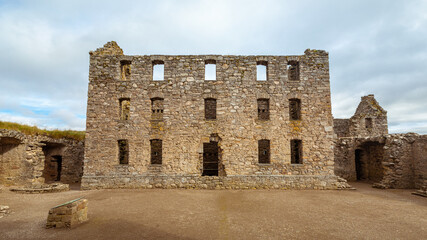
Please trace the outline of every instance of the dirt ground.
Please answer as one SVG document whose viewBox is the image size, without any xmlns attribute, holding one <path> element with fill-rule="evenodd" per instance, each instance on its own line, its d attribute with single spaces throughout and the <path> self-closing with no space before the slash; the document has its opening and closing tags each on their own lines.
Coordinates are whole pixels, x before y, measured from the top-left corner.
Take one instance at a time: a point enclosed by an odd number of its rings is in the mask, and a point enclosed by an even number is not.
<svg viewBox="0 0 427 240">
<path fill-rule="evenodd" d="M 0 205 L 8 205 L 13 213 L 0 219 L 0 239 L 215 239 L 388 239 L 427 239 L 427 198 L 411 195 L 412 190 L 385 190 L 373 189 L 368 184 L 352 183 L 358 189 L 354 191 L 274 190 L 165 190 L 160 189 L 146 190 L 103 190 L 83 191 L 73 190 L 68 192 L 44 194 L 19 194 L 4 190 L 0 195 Z M 82 196 L 89 200 L 89 222 L 72 229 L 44 229 L 49 208 Z"/>
</svg>

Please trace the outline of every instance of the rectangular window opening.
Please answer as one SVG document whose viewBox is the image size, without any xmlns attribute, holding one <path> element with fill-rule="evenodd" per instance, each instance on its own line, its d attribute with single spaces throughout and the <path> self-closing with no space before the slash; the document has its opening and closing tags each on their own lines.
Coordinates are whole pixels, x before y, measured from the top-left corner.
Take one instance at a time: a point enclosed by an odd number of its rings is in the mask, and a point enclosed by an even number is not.
<svg viewBox="0 0 427 240">
<path fill-rule="evenodd" d="M 365 118 L 365 126 L 367 129 L 371 129 L 373 127 L 373 123 L 372 118 Z"/>
<path fill-rule="evenodd" d="M 128 141 L 126 140 L 118 140 L 119 156 L 119 163 L 122 164 L 128 164 L 129 162 L 129 150 Z"/>
<path fill-rule="evenodd" d="M 164 104 L 164 99 L 162 98 L 152 98 L 151 101 L 151 107 L 152 115 L 151 113 L 152 119 L 153 120 L 163 120 Z"/>
<path fill-rule="evenodd" d="M 152 67 L 153 73 L 153 81 L 163 81 L 164 79 L 164 62 L 159 60 L 155 60 L 157 61 L 153 61 L 153 69 Z"/>
<path fill-rule="evenodd" d="M 263 120 L 269 120 L 269 99 L 259 99 L 257 100 L 258 108 L 258 119 Z"/>
<path fill-rule="evenodd" d="M 266 164 L 270 163 L 270 140 L 264 139 L 258 141 L 259 159 L 259 163 L 263 163 Z"/>
<path fill-rule="evenodd" d="M 289 112 L 290 120 L 301 120 L 301 103 L 300 99 L 289 99 Z"/>
<path fill-rule="evenodd" d="M 297 61 L 288 61 L 287 66 L 288 75 L 288 79 L 292 81 L 298 81 L 300 78 L 299 74 L 300 70 L 299 69 L 299 62 Z"/>
<path fill-rule="evenodd" d="M 123 99 L 119 99 L 120 105 L 120 119 L 123 120 L 129 120 L 130 116 L 130 99 L 128 98 L 121 98 Z"/>
<path fill-rule="evenodd" d="M 297 140 L 293 139 L 295 140 L 291 140 L 290 144 L 291 150 L 291 164 L 302 164 L 302 140 Z"/>
<path fill-rule="evenodd" d="M 217 106 L 216 99 L 212 98 L 209 98 L 205 99 L 205 119 L 208 120 L 215 120 L 216 118 L 216 110 Z"/>
<path fill-rule="evenodd" d="M 162 140 L 158 139 L 152 139 L 154 140 L 150 140 L 151 152 L 151 164 L 162 164 Z"/>
<path fill-rule="evenodd" d="M 215 81 L 216 79 L 216 61 L 214 60 L 206 60 L 205 63 L 205 80 L 211 80 Z"/>
<path fill-rule="evenodd" d="M 267 61 L 258 61 L 257 63 L 257 67 L 256 71 L 257 75 L 257 81 L 267 81 L 267 72 L 268 74 L 267 67 Z"/>
<path fill-rule="evenodd" d="M 120 60 L 121 72 L 121 80 L 130 80 L 131 70 L 131 61 L 127 60 L 122 60 L 121 62 Z"/>
</svg>

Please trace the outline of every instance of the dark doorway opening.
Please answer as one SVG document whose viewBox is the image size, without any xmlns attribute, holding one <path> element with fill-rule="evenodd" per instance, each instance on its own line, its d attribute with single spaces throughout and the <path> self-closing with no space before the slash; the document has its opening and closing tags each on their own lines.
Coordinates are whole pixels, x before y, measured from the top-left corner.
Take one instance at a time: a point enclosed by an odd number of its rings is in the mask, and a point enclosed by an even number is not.
<svg viewBox="0 0 427 240">
<path fill-rule="evenodd" d="M 45 160 L 44 169 L 42 175 L 42 176 L 45 180 L 46 183 L 57 181 L 61 180 L 62 169 L 63 165 L 63 160 L 62 155 L 63 157 L 64 146 L 63 144 L 44 142 L 46 145 L 42 147 L 45 156 Z"/>
<path fill-rule="evenodd" d="M 356 149 L 355 152 L 355 160 L 356 176 L 357 180 L 361 180 L 362 178 L 362 160 L 361 160 L 363 152 L 361 149 Z"/>
<path fill-rule="evenodd" d="M 57 169 L 56 174 L 56 180 L 54 181 L 60 181 L 61 177 L 62 163 L 62 156 L 58 155 L 54 155 L 56 156 L 52 156 L 52 162 L 56 162 Z"/>
<path fill-rule="evenodd" d="M 384 168 L 382 164 L 383 159 L 384 155 L 384 148 L 383 150 L 384 144 L 377 142 L 369 141 L 360 145 L 358 149 L 355 150 L 355 161 L 356 179 L 359 181 L 375 182 L 379 182 L 383 179 L 384 173 Z"/>
<path fill-rule="evenodd" d="M 207 143 L 203 143 L 203 171 L 202 175 L 205 176 L 218 176 L 219 158 L 218 156 L 219 154 L 218 142 L 210 141 L 212 142 Z"/>
</svg>

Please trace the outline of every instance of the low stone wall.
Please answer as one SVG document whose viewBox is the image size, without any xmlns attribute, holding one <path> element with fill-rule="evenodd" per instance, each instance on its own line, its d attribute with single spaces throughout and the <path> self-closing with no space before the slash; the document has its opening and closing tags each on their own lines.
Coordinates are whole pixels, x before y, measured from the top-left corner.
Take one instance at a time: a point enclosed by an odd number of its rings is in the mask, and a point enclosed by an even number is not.
<svg viewBox="0 0 427 240">
<path fill-rule="evenodd" d="M 424 183 L 423 187 L 422 185 L 420 189 L 413 193 L 415 195 L 424 196 L 422 197 L 427 197 L 427 180 L 425 180 Z"/>
<path fill-rule="evenodd" d="M 135 175 L 131 176 L 83 176 L 81 189 L 86 190 L 94 189 L 113 188 L 164 188 L 169 189 L 173 188 L 196 189 L 326 189 L 349 189 L 351 188 L 344 179 L 333 175 L 317 176 L 301 175 L 303 176 L 285 176 L 281 175 L 265 176 L 229 176 L 225 177 L 219 176 L 179 176 L 157 175 L 150 176 L 146 175 Z"/>
<path fill-rule="evenodd" d="M 61 228 L 65 227 L 70 228 L 74 227 L 79 224 L 88 221 L 87 213 L 88 211 L 88 203 L 87 199 L 79 198 L 66 203 L 55 207 L 49 210 L 48 218 L 47 219 L 46 228 Z"/>
<path fill-rule="evenodd" d="M 11 188 L 10 191 L 21 193 L 31 194 L 50 193 L 58 192 L 69 191 L 70 189 L 68 184 L 55 183 L 53 184 L 48 184 L 34 185 L 27 187 L 23 187 Z"/>
</svg>

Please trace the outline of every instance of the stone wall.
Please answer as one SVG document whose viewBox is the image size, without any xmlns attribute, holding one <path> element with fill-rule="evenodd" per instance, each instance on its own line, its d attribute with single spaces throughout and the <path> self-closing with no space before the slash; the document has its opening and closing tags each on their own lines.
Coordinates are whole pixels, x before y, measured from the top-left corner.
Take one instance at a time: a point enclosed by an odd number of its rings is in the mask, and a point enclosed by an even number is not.
<svg viewBox="0 0 427 240">
<path fill-rule="evenodd" d="M 355 114 L 350 118 L 349 129 L 349 136 L 354 137 L 367 137 L 380 136 L 388 133 L 387 115 L 387 111 L 384 110 L 375 99 L 373 94 L 361 97 L 361 101 L 356 110 Z"/>
<path fill-rule="evenodd" d="M 306 50 L 303 56 L 238 56 L 204 55 L 170 56 L 165 55 L 125 56 L 115 42 L 111 42 L 90 54 L 90 65 L 84 173 L 81 186 L 86 189 L 108 187 L 127 181 L 126 186 L 146 186 L 153 176 L 167 176 L 172 179 L 183 177 L 198 178 L 203 183 L 203 168 L 204 144 L 211 142 L 218 143 L 218 161 L 218 176 L 235 178 L 253 176 L 259 184 L 270 176 L 317 176 L 333 178 L 333 133 L 330 96 L 328 53 L 318 50 Z M 150 143 L 155 139 L 162 140 L 162 165 L 151 164 Z M 302 164 L 291 164 L 291 154 L 290 143 L 292 139 L 302 140 Z M 263 139 L 270 140 L 270 163 L 259 163 L 258 141 Z M 216 99 L 216 115 L 214 119 L 205 119 L 204 99 Z M 290 120 L 289 99 L 300 99 L 300 120 Z M 258 112 L 266 109 L 259 109 L 257 99 L 269 99 L 269 119 L 259 119 Z M 205 63 L 216 63 L 216 81 L 204 80 Z M 164 81 L 153 81 L 153 65 L 164 63 Z M 256 81 L 256 67 L 258 63 L 267 66 L 267 81 Z M 118 140 L 126 140 L 128 148 L 121 156 L 128 159 L 128 164 L 120 164 Z M 129 118 L 121 116 L 123 99 L 129 100 Z M 289 80 L 288 63 L 292 71 L 298 71 L 298 80 Z M 306 183 L 301 181 L 301 187 Z"/>
<path fill-rule="evenodd" d="M 117 174 L 117 176 L 89 177 L 84 178 L 85 183 L 81 188 L 85 190 L 91 189 L 112 188 L 145 188 L 149 189 L 154 188 L 163 188 L 172 189 L 176 188 L 189 189 L 214 189 L 218 190 L 229 189 L 238 189 L 242 190 L 251 189 L 313 189 L 318 190 L 335 189 L 346 189 L 350 188 L 345 179 L 332 175 L 325 176 L 307 175 L 296 175 L 292 176 L 280 175 L 257 175 L 247 176 L 243 175 L 237 176 L 204 176 L 196 175 L 192 176 L 186 175 L 181 176 L 177 175 L 172 176 L 164 174 L 138 175 L 131 175 Z"/>
<path fill-rule="evenodd" d="M 350 135 L 349 129 L 350 127 L 350 119 L 335 119 L 333 120 L 334 124 L 334 131 L 338 138 L 343 137 L 349 137 Z"/>
<path fill-rule="evenodd" d="M 390 134 L 377 137 L 355 138 L 338 138 L 335 147 L 335 174 L 350 181 L 361 180 L 365 180 L 374 184 L 374 186 L 382 188 L 421 188 L 424 182 L 427 178 L 427 160 L 426 156 L 427 142 L 427 135 L 419 135 L 411 132 L 407 134 Z M 367 164 L 376 166 L 369 168 L 374 170 L 373 175 L 368 175 L 361 179 L 357 179 L 356 158 L 358 150 L 361 150 L 367 159 L 365 160 Z M 366 170 L 361 173 L 366 174 Z"/>
<path fill-rule="evenodd" d="M 387 119 L 387 113 L 379 104 L 372 95 L 361 97 L 361 101 L 354 115 L 349 119 L 334 119 L 335 143 L 334 151 L 335 161 L 335 174 L 350 181 L 354 181 L 359 180 L 371 182 L 375 187 L 386 188 L 421 188 L 426 180 L 427 174 L 427 135 L 419 135 L 414 133 L 400 134 L 388 134 Z"/>
<path fill-rule="evenodd" d="M 416 188 L 420 188 L 425 187 L 423 188 L 427 190 L 427 135 L 422 135 L 418 137 L 417 137 L 412 145 L 413 151 L 413 158 L 414 180 L 414 184 Z"/>
<path fill-rule="evenodd" d="M 0 185 L 38 185 L 44 183 L 46 179 L 48 181 L 57 181 L 57 160 L 53 156 L 61 156 L 62 162 L 62 166 L 60 172 L 61 176 L 60 181 L 64 183 L 72 183 L 79 182 L 82 176 L 83 166 L 84 142 L 68 139 L 55 139 L 45 136 L 29 136 L 13 130 L 0 129 Z"/>
<path fill-rule="evenodd" d="M 25 151 L 25 145 L 21 144 L 21 140 L 11 137 L 5 137 L 0 139 L 0 183 L 8 184 L 12 184 L 16 181 L 21 182 L 20 178 L 25 177 L 30 169 L 30 165 L 24 161 L 17 161 L 17 159 L 22 159 L 26 156 L 24 155 Z"/>
</svg>

